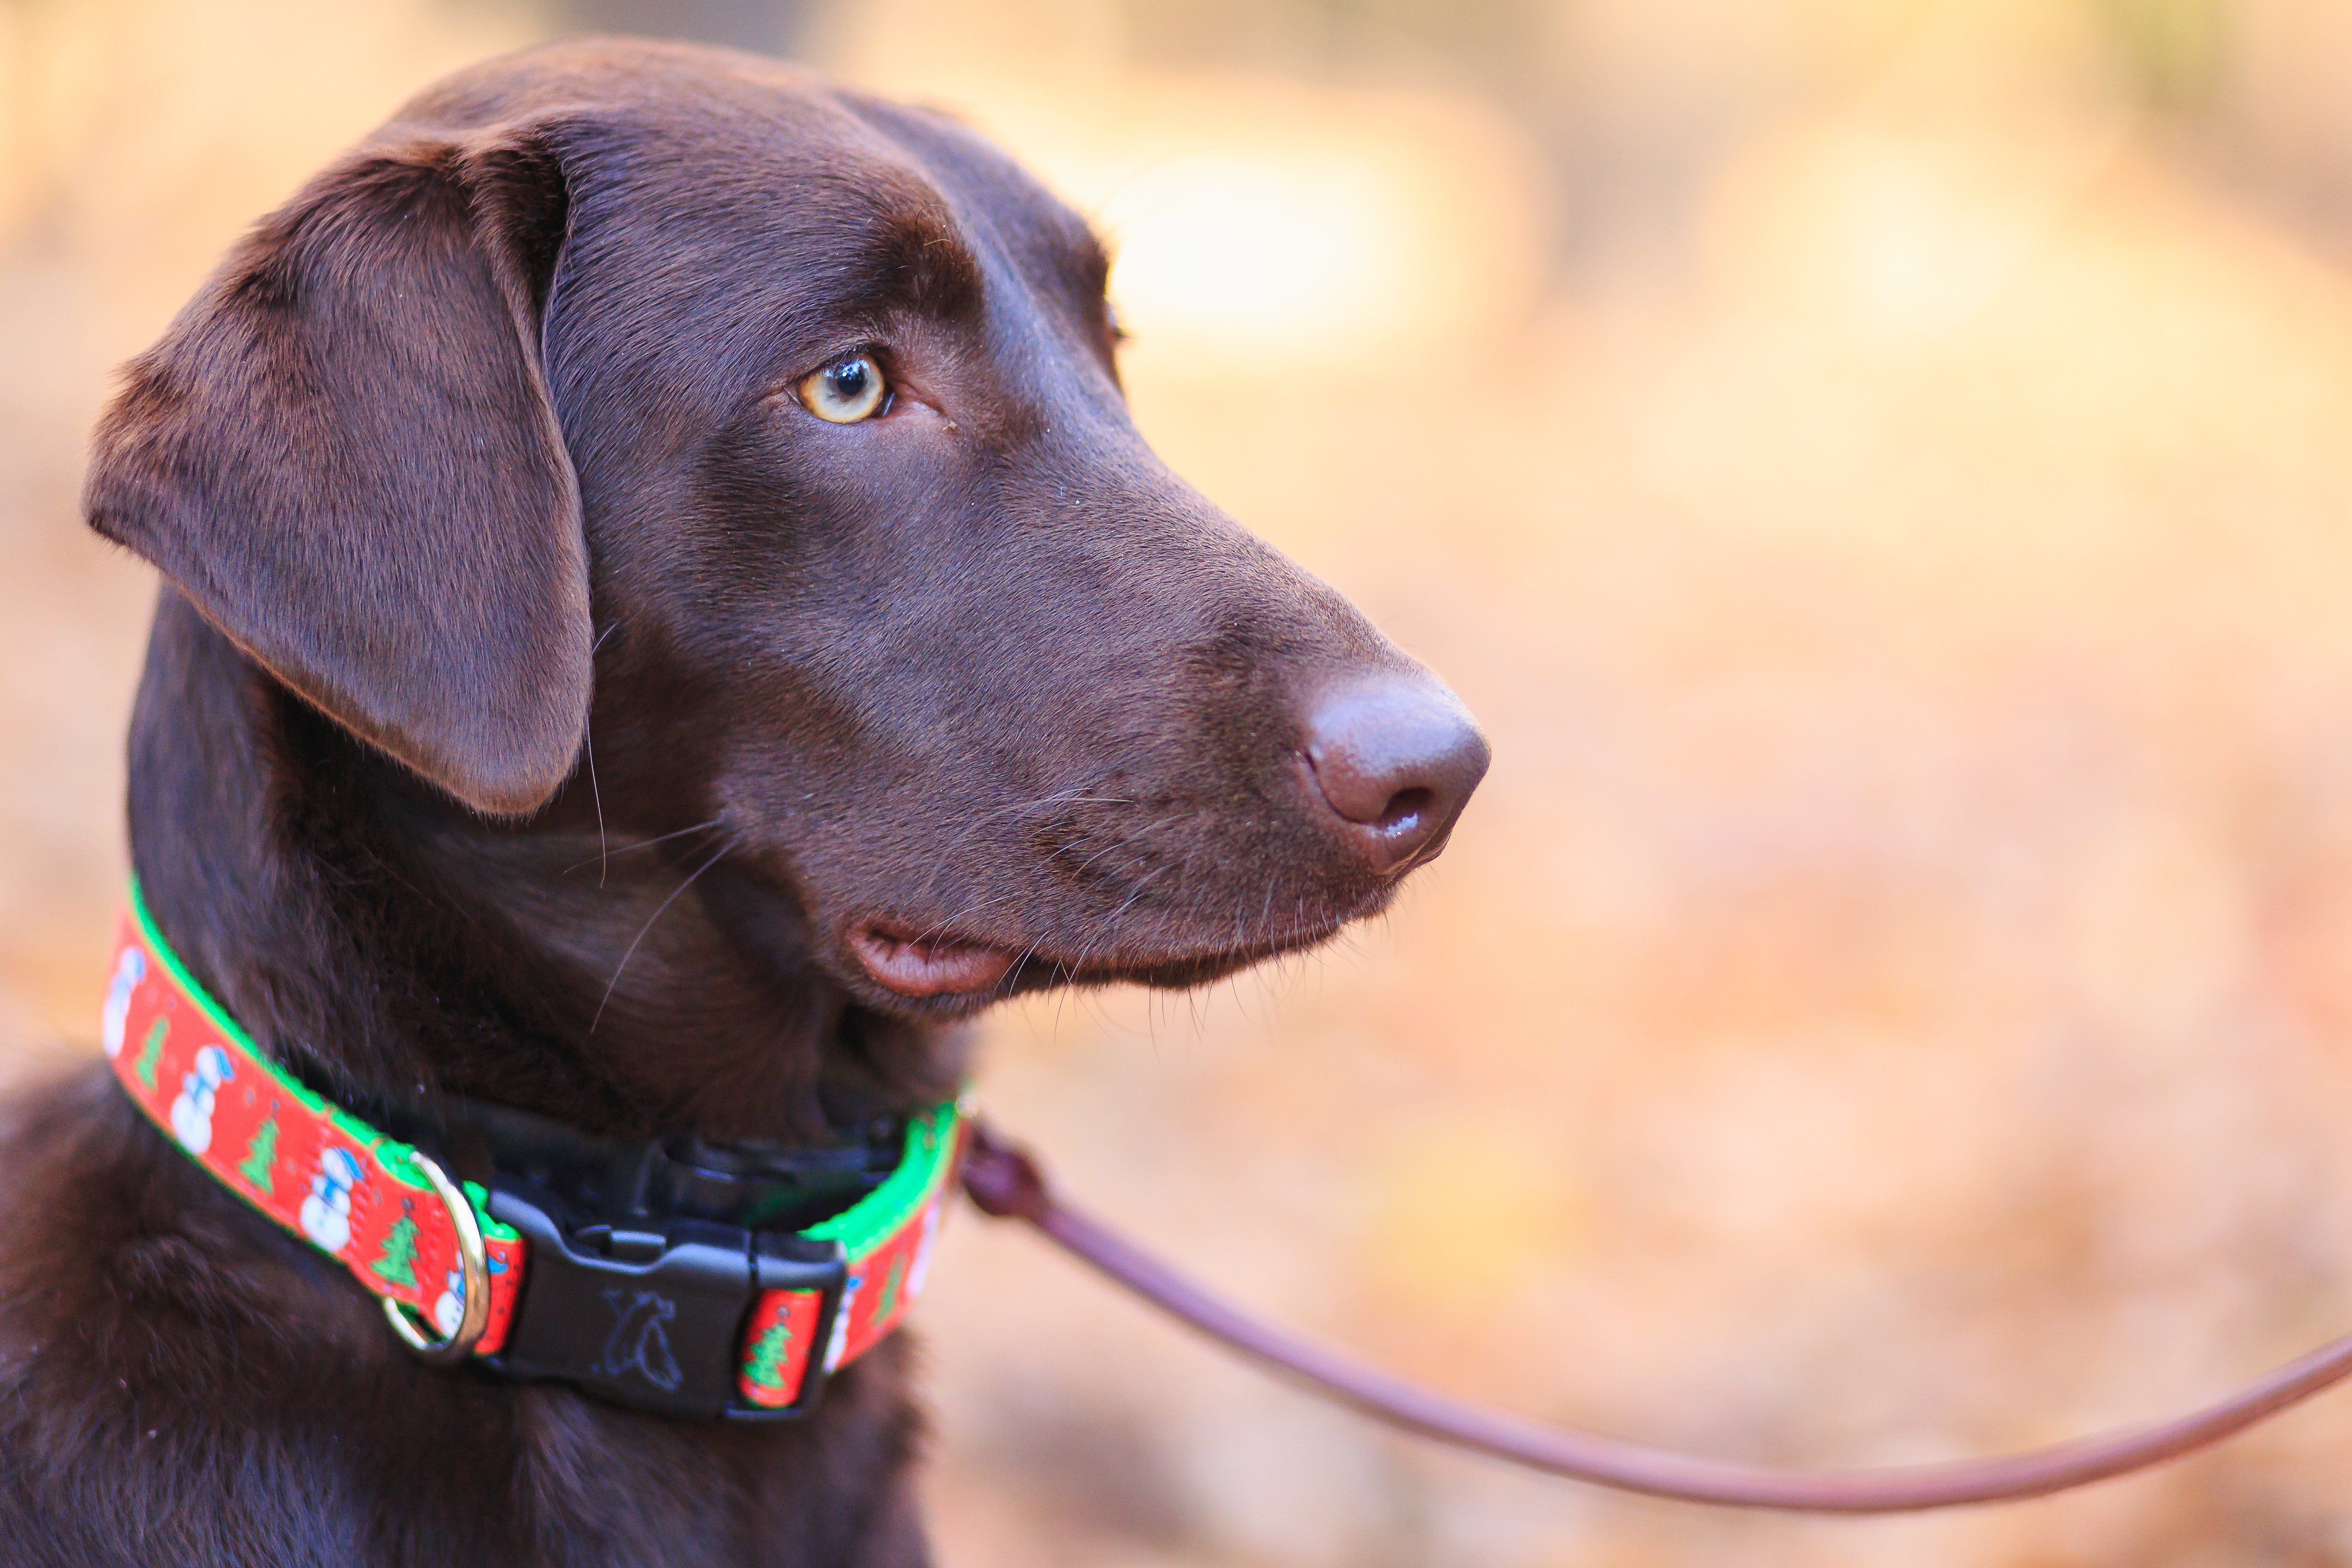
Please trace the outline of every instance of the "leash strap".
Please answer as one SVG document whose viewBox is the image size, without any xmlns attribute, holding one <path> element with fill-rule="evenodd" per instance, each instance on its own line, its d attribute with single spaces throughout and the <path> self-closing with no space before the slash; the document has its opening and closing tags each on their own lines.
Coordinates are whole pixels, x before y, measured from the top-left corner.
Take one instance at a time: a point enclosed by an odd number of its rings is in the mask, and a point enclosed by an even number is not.
<svg viewBox="0 0 2352 1568">
<path fill-rule="evenodd" d="M 2021 1500 L 2068 1490 L 2148 1468 L 2221 1442 L 2352 1376 L 2352 1335 L 2339 1339 L 2210 1406 L 2171 1421 L 1984 1460 L 1867 1471 L 1807 1473 L 1694 1458 L 1532 1422 L 1461 1403 L 1366 1366 L 1251 1316 L 1056 1197 L 1030 1154 L 974 1123 L 963 1173 L 966 1191 L 983 1213 L 1025 1222 L 1092 1268 L 1202 1334 L 1375 1419 L 1416 1434 L 1540 1471 L 1621 1490 L 1694 1503 L 1796 1512 L 1883 1515 Z"/>
<path fill-rule="evenodd" d="M 1664 1499 L 1729 1507 L 1836 1514 L 1909 1512 L 2047 1496 L 2144 1469 L 2221 1442 L 2352 1376 L 2352 1335 L 2338 1339 L 2214 1404 L 2173 1420 L 1985 1460 L 1858 1472 L 1802 1472 L 1698 1458 L 1533 1422 L 1457 1402 L 1364 1365 L 1248 1315 L 1055 1195 L 1034 1161 L 950 1104 L 910 1121 L 906 1152 L 891 1176 L 849 1209 L 793 1239 L 835 1247 L 845 1265 L 838 1286 L 756 1291 L 736 1333 L 735 1393 L 751 1411 L 781 1415 L 806 1408 L 826 1373 L 856 1358 L 895 1328 L 922 1287 L 950 1174 L 961 1168 L 963 1187 L 985 1214 L 1024 1221 L 1071 1254 L 1193 1329 L 1341 1403 L 1400 1428 L 1557 1476 Z M 102 1014 L 103 1048 L 133 1101 L 211 1174 L 272 1220 L 341 1262 L 370 1293 L 438 1327 L 446 1345 L 470 1323 L 472 1355 L 494 1358 L 509 1342 L 530 1275 L 531 1244 L 491 1212 L 496 1199 L 476 1184 L 453 1184 L 425 1157 L 313 1093 L 266 1057 L 186 972 L 154 927 L 133 882 Z M 487 1279 L 488 1312 L 468 1311 L 467 1278 Z M 641 1335 L 628 1353 L 645 1371 L 648 1343 Z"/>
<path fill-rule="evenodd" d="M 531 1242 L 493 1215 L 494 1196 L 475 1183 L 453 1184 L 413 1147 L 377 1131 L 302 1084 L 266 1056 L 188 973 L 154 925 L 135 880 L 120 923 L 101 1022 L 102 1046 L 130 1099 L 211 1175 L 274 1222 L 343 1264 L 361 1286 L 454 1342 L 469 1320 L 467 1280 L 486 1279 L 489 1304 L 469 1349 L 475 1357 L 495 1357 L 509 1344 L 531 1278 Z M 733 1352 L 735 1396 L 754 1413 L 803 1409 L 825 1373 L 855 1360 L 893 1331 L 920 1291 L 961 1138 L 962 1114 L 952 1101 L 909 1121 L 905 1152 L 895 1172 L 847 1210 L 799 1234 L 801 1242 L 837 1245 L 845 1267 L 838 1286 L 751 1292 Z M 655 1346 L 639 1322 L 625 1356 L 658 1384 L 676 1366 L 666 1337 Z M 403 1333 L 430 1353 L 430 1335 Z"/>
</svg>

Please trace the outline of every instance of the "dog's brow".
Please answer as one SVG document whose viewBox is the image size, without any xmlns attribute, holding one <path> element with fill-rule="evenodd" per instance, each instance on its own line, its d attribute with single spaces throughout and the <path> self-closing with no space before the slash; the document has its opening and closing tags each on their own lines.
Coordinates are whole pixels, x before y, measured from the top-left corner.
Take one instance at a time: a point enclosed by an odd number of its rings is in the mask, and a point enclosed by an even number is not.
<svg viewBox="0 0 2352 1568">
<path fill-rule="evenodd" d="M 1106 292 L 1112 262 L 1111 251 L 1100 235 L 1089 225 L 1080 225 L 1072 246 L 1073 277 L 1082 294 L 1088 298 L 1099 297 Z"/>
<path fill-rule="evenodd" d="M 901 309 L 945 319 L 975 313 L 982 298 L 982 274 L 978 261 L 950 219 L 923 208 L 904 208 L 884 216 L 865 251 L 861 290 L 862 302 L 881 310 Z"/>
</svg>

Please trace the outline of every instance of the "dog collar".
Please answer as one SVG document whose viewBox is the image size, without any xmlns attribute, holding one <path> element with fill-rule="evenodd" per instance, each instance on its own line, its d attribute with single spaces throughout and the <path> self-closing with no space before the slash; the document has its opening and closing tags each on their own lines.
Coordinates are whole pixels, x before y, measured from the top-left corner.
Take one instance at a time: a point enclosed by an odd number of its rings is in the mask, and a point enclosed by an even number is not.
<svg viewBox="0 0 2352 1568">
<path fill-rule="evenodd" d="M 894 1329 L 921 1289 L 966 1120 L 955 1101 L 909 1120 L 897 1169 L 845 1210 L 796 1233 L 748 1229 L 701 1218 L 583 1216 L 525 1175 L 499 1172 L 488 1185 L 454 1182 L 432 1156 L 371 1126 L 271 1062 L 186 970 L 155 927 L 134 879 L 120 925 L 102 1015 L 102 1046 L 131 1100 L 205 1171 L 266 1216 L 339 1261 L 383 1304 L 394 1331 L 428 1362 L 469 1363 L 513 1378 L 563 1380 L 614 1402 L 678 1416 L 786 1419 L 813 1409 L 827 1374 L 872 1348 Z"/>
</svg>

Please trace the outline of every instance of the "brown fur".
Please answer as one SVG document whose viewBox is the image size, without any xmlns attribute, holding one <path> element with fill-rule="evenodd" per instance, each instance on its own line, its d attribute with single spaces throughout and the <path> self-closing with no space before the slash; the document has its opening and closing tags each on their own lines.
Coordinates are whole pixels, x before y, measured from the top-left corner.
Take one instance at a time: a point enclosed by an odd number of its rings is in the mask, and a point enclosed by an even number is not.
<svg viewBox="0 0 2352 1568">
<path fill-rule="evenodd" d="M 605 1136 L 797 1137 L 943 1096 L 964 1071 L 958 1017 L 1021 988 L 1123 979 L 1187 985 L 1317 940 L 1386 902 L 1400 868 L 1434 853 L 1485 758 L 1468 741 L 1411 852 L 1381 856 L 1318 794 L 1314 702 L 1368 681 L 1441 692 L 1335 595 L 1240 530 L 1161 468 L 1128 422 L 1102 295 L 1107 259 L 1082 223 L 967 131 L 746 56 L 607 41 L 494 60 L 429 90 L 257 228 L 128 378 L 98 433 L 86 500 L 89 522 L 165 575 L 130 744 L 132 857 L 162 930 L 262 1047 L 331 1095 L 396 1101 L 456 1092 L 520 1105 Z M 897 1343 L 837 1376 L 813 1419 L 780 1428 L 675 1422 L 407 1359 L 352 1280 L 218 1190 L 96 1070 L 16 1100 L 0 1140 L 1 1557 L 18 1563 L 914 1564 L 926 1557 L 908 1479 L 919 1432 Z M 870 919 L 1020 955 L 992 988 L 918 1000 L 877 984 L 846 942 Z M 866 344 L 882 355 L 899 399 L 886 418 L 830 426 L 790 397 L 800 375 Z"/>
</svg>

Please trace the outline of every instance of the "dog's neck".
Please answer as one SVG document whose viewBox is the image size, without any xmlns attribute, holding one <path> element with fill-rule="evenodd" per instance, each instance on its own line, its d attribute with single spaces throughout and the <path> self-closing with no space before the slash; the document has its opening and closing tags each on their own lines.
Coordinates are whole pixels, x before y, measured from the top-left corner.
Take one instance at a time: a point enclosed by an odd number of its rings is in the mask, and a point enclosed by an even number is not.
<svg viewBox="0 0 2352 1568">
<path fill-rule="evenodd" d="M 688 1131 L 706 1139 L 808 1138 L 882 1110 L 908 1111 L 948 1096 L 961 1069 L 961 1037 L 861 1010 L 814 963 L 790 889 L 725 857 L 709 829 L 632 847 L 687 824 L 604 821 L 616 802 L 569 798 L 523 826 L 486 823 L 355 740 L 278 683 L 165 588 L 131 731 L 129 795 L 132 861 L 157 923 L 195 975 L 268 1050 L 332 1096 L 400 1102 L 451 1092 L 498 1101 L 614 1138 Z"/>
</svg>

